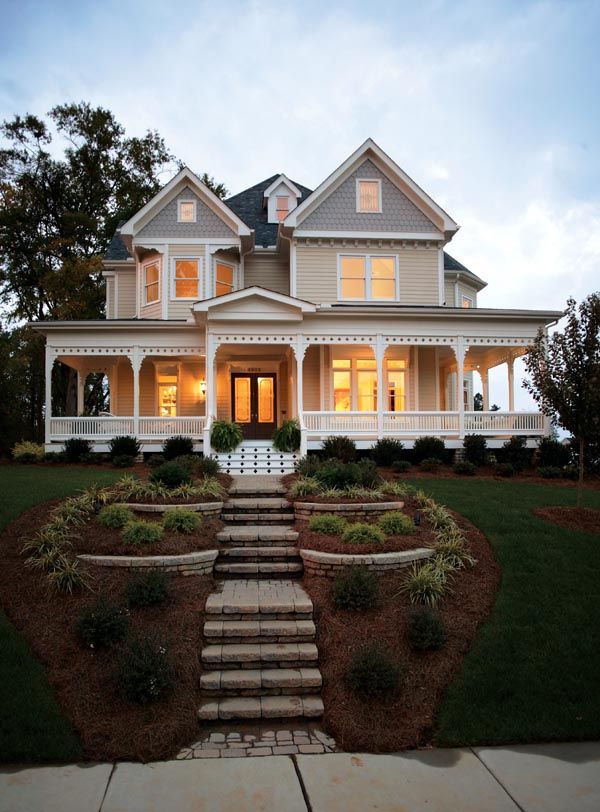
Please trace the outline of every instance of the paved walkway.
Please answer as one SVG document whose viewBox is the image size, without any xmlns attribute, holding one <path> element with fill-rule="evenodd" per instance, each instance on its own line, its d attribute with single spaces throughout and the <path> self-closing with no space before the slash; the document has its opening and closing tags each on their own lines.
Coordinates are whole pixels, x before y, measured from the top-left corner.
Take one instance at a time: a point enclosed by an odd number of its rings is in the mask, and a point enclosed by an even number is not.
<svg viewBox="0 0 600 812">
<path fill-rule="evenodd" d="M 169 761 L 146 765 L 127 763 L 0 770 L 0 812 L 200 812 L 417 812 L 597 812 L 600 808 L 600 742 L 509 747 L 412 751 L 394 755 L 349 754 L 274 756 L 257 759 Z"/>
</svg>

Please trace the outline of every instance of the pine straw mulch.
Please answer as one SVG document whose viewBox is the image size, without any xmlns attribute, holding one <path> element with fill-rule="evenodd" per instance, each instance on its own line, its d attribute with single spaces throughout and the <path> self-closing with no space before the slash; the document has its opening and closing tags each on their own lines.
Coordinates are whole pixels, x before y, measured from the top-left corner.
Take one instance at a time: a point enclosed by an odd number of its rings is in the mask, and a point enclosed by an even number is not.
<svg viewBox="0 0 600 812">
<path fill-rule="evenodd" d="M 27 566 L 19 552 L 24 538 L 33 534 L 46 519 L 50 508 L 58 504 L 57 500 L 37 506 L 23 514 L 6 528 L 0 537 L 0 603 L 13 624 L 23 634 L 42 663 L 63 712 L 70 720 L 81 739 L 85 758 L 94 761 L 131 760 L 151 761 L 172 758 L 180 748 L 196 738 L 198 731 L 197 712 L 200 701 L 199 689 L 201 638 L 205 600 L 215 585 L 211 578 L 171 576 L 171 598 L 161 606 L 130 609 L 130 635 L 152 634 L 165 643 L 173 670 L 172 688 L 155 703 L 144 706 L 131 703 L 119 696 L 113 680 L 120 648 L 97 651 L 81 648 L 75 635 L 74 624 L 81 608 L 100 596 L 124 606 L 123 593 L 128 576 L 124 571 L 95 567 L 87 569 L 93 578 L 93 592 L 86 590 L 73 596 L 59 595 L 50 590 L 45 576 Z"/>
<path fill-rule="evenodd" d="M 477 565 L 457 573 L 452 583 L 452 591 L 447 593 L 438 606 L 448 630 L 448 641 L 440 651 L 421 653 L 412 651 L 406 637 L 407 618 L 412 608 L 406 596 L 398 593 L 405 576 L 402 572 L 387 574 L 381 578 L 382 598 L 379 608 L 363 613 L 334 609 L 330 601 L 331 579 L 305 575 L 304 584 L 314 603 L 320 664 L 324 682 L 322 694 L 325 708 L 324 726 L 345 751 L 387 752 L 425 746 L 431 744 L 436 710 L 443 694 L 473 642 L 478 628 L 490 613 L 501 578 L 500 570 L 486 537 L 466 520 L 454 514 L 466 534 L 470 551 L 477 559 Z M 406 677 L 399 692 L 386 698 L 363 700 L 345 685 L 344 677 L 352 655 L 360 646 L 379 641 L 390 648 L 407 667 Z"/>
<path fill-rule="evenodd" d="M 565 529 L 585 532 L 600 535 L 600 509 L 585 507 L 574 507 L 559 506 L 555 507 L 536 508 L 533 512 L 535 516 L 549 522 L 551 522 Z"/>
</svg>

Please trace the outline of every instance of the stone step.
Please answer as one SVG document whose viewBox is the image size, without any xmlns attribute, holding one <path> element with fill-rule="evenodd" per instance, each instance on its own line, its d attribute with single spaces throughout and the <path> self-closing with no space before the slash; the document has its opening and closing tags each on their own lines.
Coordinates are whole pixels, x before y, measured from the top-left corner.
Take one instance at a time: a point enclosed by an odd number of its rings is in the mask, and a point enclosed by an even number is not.
<svg viewBox="0 0 600 812">
<path fill-rule="evenodd" d="M 294 559 L 300 559 L 299 550 L 294 546 L 277 546 L 274 544 L 269 546 L 230 546 L 220 549 L 218 555 L 219 559 L 238 559 L 246 561 L 260 561 L 265 559 L 274 560 L 278 558 L 283 560 Z"/>
<path fill-rule="evenodd" d="M 261 477 L 259 482 L 257 476 L 252 479 L 242 478 L 236 478 L 228 491 L 231 497 L 259 499 L 274 497 L 283 497 L 286 492 L 286 488 L 277 475 L 272 477 Z M 272 482 L 266 482 L 267 479 L 272 479 Z"/>
<path fill-rule="evenodd" d="M 255 513 L 244 513 L 222 512 L 221 516 L 223 521 L 238 525 L 242 524 L 246 525 L 250 522 L 254 524 L 267 525 L 278 525 L 276 526 L 288 525 L 295 520 L 293 511 L 288 511 L 284 513 L 273 513 L 267 512 Z"/>
<path fill-rule="evenodd" d="M 244 575 L 257 578 L 271 578 L 279 575 L 287 577 L 298 577 L 302 575 L 304 569 L 302 561 L 296 562 L 266 561 L 261 562 L 255 561 L 247 563 L 229 563 L 225 562 L 215 564 L 214 571 L 218 576 L 225 577 L 233 577 L 238 578 Z"/>
<path fill-rule="evenodd" d="M 206 672 L 201 675 L 200 685 L 201 689 L 205 694 L 213 696 L 253 696 L 276 695 L 288 693 L 297 693 L 299 689 L 304 693 L 314 693 L 319 692 L 322 686 L 322 677 L 318 668 L 298 668 L 294 669 L 278 668 L 270 669 L 217 670 Z"/>
<path fill-rule="evenodd" d="M 234 497 L 225 502 L 223 508 L 233 512 L 252 511 L 274 511 L 279 512 L 283 509 L 293 507 L 287 499 L 280 497 L 251 498 L 245 497 Z"/>
<path fill-rule="evenodd" d="M 247 643 L 280 642 L 314 642 L 316 631 L 314 622 L 310 620 L 260 620 L 256 621 L 236 620 L 211 620 L 205 620 L 203 630 L 204 638 L 211 644 L 240 642 Z"/>
<path fill-rule="evenodd" d="M 310 663 L 316 663 L 318 659 L 318 652 L 315 643 L 272 643 L 244 644 L 210 644 L 202 649 L 201 658 L 203 666 L 208 667 L 217 666 L 222 669 L 229 668 L 256 668 L 268 667 L 275 668 L 279 667 L 286 668 L 303 667 Z"/>
<path fill-rule="evenodd" d="M 258 542 L 267 542 L 271 543 L 284 542 L 295 542 L 299 534 L 289 526 L 277 526 L 273 527 L 262 525 L 247 525 L 245 526 L 228 526 L 217 533 L 217 540 L 222 543 L 230 541 L 235 543 Z"/>
<path fill-rule="evenodd" d="M 198 716 L 201 721 L 238 719 L 279 718 L 291 718 L 304 717 L 315 718 L 323 715 L 323 703 L 320 697 L 309 695 L 293 695 L 289 696 L 245 697 L 210 699 L 202 703 L 198 712 Z"/>
<path fill-rule="evenodd" d="M 234 620 L 241 618 L 248 620 L 289 620 L 312 619 L 312 601 L 300 584 L 294 581 L 276 580 L 241 579 L 223 581 L 221 592 L 212 593 L 207 599 L 204 609 L 210 620 Z"/>
</svg>

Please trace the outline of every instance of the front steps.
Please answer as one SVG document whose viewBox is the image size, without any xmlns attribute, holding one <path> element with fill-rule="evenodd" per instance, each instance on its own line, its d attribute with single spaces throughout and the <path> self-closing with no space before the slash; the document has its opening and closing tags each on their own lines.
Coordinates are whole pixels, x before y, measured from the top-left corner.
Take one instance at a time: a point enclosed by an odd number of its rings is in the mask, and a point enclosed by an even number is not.
<svg viewBox="0 0 600 812">
<path fill-rule="evenodd" d="M 212 456 L 217 459 L 223 472 L 232 475 L 276 475 L 280 476 L 294 472 L 296 462 L 300 457 L 299 452 L 280 452 L 275 449 L 270 441 L 244 441 L 235 451 L 227 453 L 221 452 L 213 452 Z"/>
<path fill-rule="evenodd" d="M 268 497 L 264 498 L 248 497 L 235 497 L 225 502 L 221 513 L 222 521 L 232 524 L 268 524 L 272 525 L 293 523 L 295 518 L 293 506 L 284 497 Z"/>
</svg>

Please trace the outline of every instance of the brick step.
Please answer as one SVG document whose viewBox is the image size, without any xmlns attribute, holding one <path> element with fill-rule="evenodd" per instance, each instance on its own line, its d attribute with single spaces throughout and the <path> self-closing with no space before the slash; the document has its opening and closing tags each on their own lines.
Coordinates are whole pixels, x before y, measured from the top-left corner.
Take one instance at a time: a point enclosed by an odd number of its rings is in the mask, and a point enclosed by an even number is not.
<svg viewBox="0 0 600 812">
<path fill-rule="evenodd" d="M 234 512 L 249 511 L 263 511 L 261 512 L 272 511 L 279 512 L 283 509 L 293 507 L 287 499 L 280 497 L 251 498 L 247 497 L 234 497 L 226 501 L 223 507 Z"/>
<path fill-rule="evenodd" d="M 303 667 L 318 661 L 318 652 L 315 643 L 271 643 L 247 644 L 211 644 L 202 648 L 201 659 L 203 666 L 208 667 L 216 666 L 221 669 L 230 668 L 258 668 L 267 667 L 272 668 L 281 667 L 286 668 Z"/>
<path fill-rule="evenodd" d="M 320 697 L 311 695 L 293 695 L 291 696 L 261 697 L 246 697 L 210 699 L 202 703 L 198 712 L 198 716 L 201 721 L 239 719 L 277 718 L 282 719 L 302 717 L 315 718 L 323 716 L 323 703 Z"/>
<path fill-rule="evenodd" d="M 311 620 L 274 620 L 270 621 L 262 620 L 257 621 L 235 620 L 211 620 L 204 622 L 203 633 L 207 644 L 240 643 L 253 643 L 257 644 L 269 642 L 313 642 L 316 634 L 315 623 Z"/>
<path fill-rule="evenodd" d="M 261 484 L 259 488 L 255 485 L 253 480 L 246 480 L 234 482 L 229 489 L 229 493 L 230 497 L 258 499 L 261 499 L 286 496 L 286 487 L 280 482 L 278 477 L 273 477 L 273 482 L 267 485 Z"/>
<path fill-rule="evenodd" d="M 275 544 L 268 546 L 236 546 L 227 546 L 219 550 L 218 560 L 231 559 L 242 561 L 262 561 L 266 560 L 273 561 L 279 559 L 285 561 L 292 559 L 296 559 L 300 560 L 299 552 L 295 545 L 279 546 Z"/>
<path fill-rule="evenodd" d="M 242 618 L 246 620 L 301 620 L 312 619 L 313 603 L 299 583 L 293 581 L 273 580 L 242 579 L 237 581 L 225 581 L 222 586 L 222 591 L 209 595 L 205 605 L 206 620 L 236 620 Z"/>
<path fill-rule="evenodd" d="M 217 540 L 222 543 L 228 542 L 243 543 L 266 543 L 289 542 L 294 543 L 297 539 L 299 534 L 289 526 L 277 527 L 272 527 L 261 525 L 249 525 L 245 526 L 228 526 L 217 533 Z"/>
<path fill-rule="evenodd" d="M 291 694 L 297 694 L 299 689 L 304 693 L 318 693 L 322 686 L 322 677 L 318 668 L 300 668 L 294 669 L 278 668 L 270 669 L 218 670 L 206 672 L 201 675 L 200 686 L 203 692 L 208 696 L 257 696 Z"/>
<path fill-rule="evenodd" d="M 222 520 L 229 523 L 240 525 L 240 524 L 247 525 L 248 523 L 264 525 L 271 525 L 286 526 L 295 520 L 293 511 L 288 511 L 284 513 L 273 513 L 267 512 L 255 513 L 236 513 L 223 511 L 221 515 Z"/>
<path fill-rule="evenodd" d="M 287 578 L 294 577 L 300 577 L 304 569 L 302 561 L 296 562 L 266 561 L 246 563 L 229 563 L 225 562 L 215 564 L 214 569 L 215 574 L 224 578 L 234 578 L 238 579 L 243 575 L 255 578 L 272 578 L 278 576 L 282 576 Z"/>
</svg>

